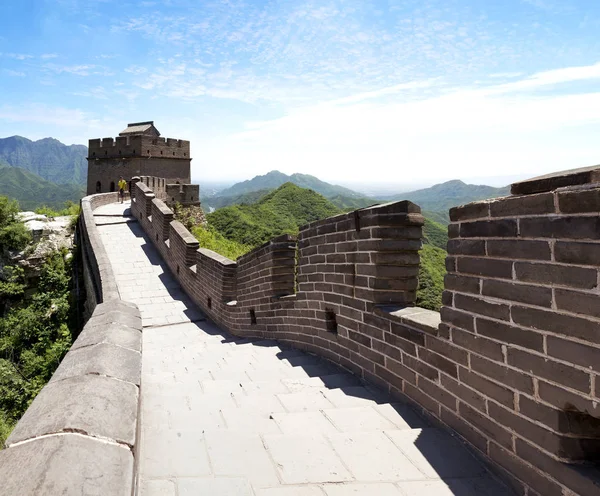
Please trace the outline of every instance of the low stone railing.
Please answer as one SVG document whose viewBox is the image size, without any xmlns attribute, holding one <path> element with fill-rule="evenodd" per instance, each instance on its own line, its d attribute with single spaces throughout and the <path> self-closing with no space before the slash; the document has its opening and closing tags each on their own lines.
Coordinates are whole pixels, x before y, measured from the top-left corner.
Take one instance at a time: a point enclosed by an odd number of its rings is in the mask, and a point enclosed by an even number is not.
<svg viewBox="0 0 600 496">
<path fill-rule="evenodd" d="M 76 495 L 87 494 L 131 496 L 133 491 L 141 364 L 141 316 L 135 304 L 123 301 L 119 297 L 112 269 L 93 218 L 93 210 L 101 205 L 116 202 L 117 193 L 109 193 L 83 198 L 79 228 L 79 236 L 83 243 L 84 263 L 84 276 L 88 290 L 88 307 L 91 317 L 46 386 L 42 389 L 13 430 L 0 454 L 0 495 Z"/>
</svg>

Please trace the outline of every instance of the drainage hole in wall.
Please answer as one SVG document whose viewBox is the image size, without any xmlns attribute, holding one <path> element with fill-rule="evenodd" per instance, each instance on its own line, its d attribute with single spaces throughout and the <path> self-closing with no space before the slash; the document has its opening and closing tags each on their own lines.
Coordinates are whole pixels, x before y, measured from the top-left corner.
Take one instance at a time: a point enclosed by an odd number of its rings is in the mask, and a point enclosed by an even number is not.
<svg viewBox="0 0 600 496">
<path fill-rule="evenodd" d="M 212 299 L 211 297 L 207 297 L 207 305 L 210 310 L 212 307 Z"/>
<path fill-rule="evenodd" d="M 336 315 L 334 311 L 330 309 L 326 309 L 325 314 L 326 328 L 328 332 L 336 333 L 337 334 L 338 327 L 336 317 Z"/>
<path fill-rule="evenodd" d="M 177 268 L 176 271 L 178 275 L 180 272 L 180 267 L 181 266 L 177 265 Z"/>
<path fill-rule="evenodd" d="M 256 325 L 257 323 L 255 311 L 254 309 L 250 309 L 249 311 L 250 315 L 250 321 L 251 325 Z"/>
</svg>

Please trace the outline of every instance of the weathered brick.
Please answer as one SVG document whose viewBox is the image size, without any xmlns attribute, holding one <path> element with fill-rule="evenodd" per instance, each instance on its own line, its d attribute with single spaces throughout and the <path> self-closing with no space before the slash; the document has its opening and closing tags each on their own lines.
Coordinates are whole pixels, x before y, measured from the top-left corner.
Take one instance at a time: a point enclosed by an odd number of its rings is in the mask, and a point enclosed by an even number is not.
<svg viewBox="0 0 600 496">
<path fill-rule="evenodd" d="M 555 406 L 560 409 L 565 410 L 573 410 L 585 413 L 595 417 L 600 417 L 600 404 L 596 401 L 594 401 L 585 395 L 569 391 L 559 386 L 540 380 L 538 382 L 539 396 L 543 401 Z"/>
<path fill-rule="evenodd" d="M 569 214 L 580 213 L 600 212 L 600 189 L 595 188 L 590 190 L 570 191 L 558 192 L 558 198 L 559 208 L 560 212 Z"/>
<path fill-rule="evenodd" d="M 457 364 L 436 353 L 430 351 L 424 348 L 419 348 L 418 353 L 419 359 L 420 359 L 437 369 L 442 371 L 454 377 L 458 377 L 457 368 Z"/>
<path fill-rule="evenodd" d="M 509 306 L 505 304 L 487 300 L 477 297 L 469 296 L 460 294 L 456 294 L 454 300 L 455 307 L 466 311 L 502 320 L 510 320 L 510 310 Z"/>
<path fill-rule="evenodd" d="M 520 436 L 531 441 L 555 456 L 565 459 L 578 460 L 585 459 L 586 455 L 583 450 L 584 447 L 592 447 L 598 442 L 591 439 L 581 439 L 560 435 L 534 423 L 510 410 L 502 407 L 494 403 L 489 403 L 489 415 L 503 425 L 510 428 Z"/>
<path fill-rule="evenodd" d="M 440 312 L 442 321 L 452 325 L 469 331 L 475 331 L 474 322 L 474 316 L 458 310 L 444 306 Z"/>
<path fill-rule="evenodd" d="M 460 233 L 460 224 L 457 223 L 455 224 L 450 223 L 448 227 L 448 235 L 449 239 L 453 239 L 459 237 Z"/>
<path fill-rule="evenodd" d="M 483 240 L 457 239 L 453 239 L 448 241 L 447 250 L 449 254 L 460 255 L 486 255 L 485 241 Z"/>
<path fill-rule="evenodd" d="M 457 406 L 457 400 L 455 396 L 445 390 L 437 383 L 435 383 L 427 379 L 422 376 L 418 376 L 418 388 L 422 390 L 426 394 L 451 410 L 456 410 Z"/>
<path fill-rule="evenodd" d="M 463 222 L 460 226 L 460 236 L 464 238 L 481 237 L 516 237 L 518 232 L 517 228 L 517 224 L 515 220 L 502 219 L 502 220 Z"/>
<path fill-rule="evenodd" d="M 520 394 L 519 403 L 519 412 L 523 415 L 542 424 L 559 433 L 565 433 L 588 437 L 600 437 L 600 420 L 581 412 L 573 411 L 566 411 L 548 406 L 540 402 L 526 396 Z"/>
<path fill-rule="evenodd" d="M 542 471 L 524 461 L 514 454 L 507 450 L 491 442 L 489 451 L 489 455 L 492 460 L 527 484 L 529 486 L 535 489 L 545 496 L 563 496 L 562 486 L 544 475 Z"/>
<path fill-rule="evenodd" d="M 487 409 L 487 402 L 484 396 L 472 389 L 467 387 L 456 380 L 445 375 L 441 375 L 441 385 L 462 401 L 472 406 L 481 412 L 485 413 Z"/>
<path fill-rule="evenodd" d="M 600 323 L 590 320 L 560 313 L 556 311 L 550 311 L 529 307 L 521 307 L 514 305 L 511 310 L 511 314 L 513 321 L 519 325 L 552 332 L 585 340 L 595 344 L 600 344 Z"/>
<path fill-rule="evenodd" d="M 390 330 L 393 335 L 397 336 L 412 342 L 419 345 L 424 345 L 424 334 L 407 326 L 403 324 L 392 322 L 391 325 Z"/>
<path fill-rule="evenodd" d="M 552 478 L 566 486 L 578 495 L 586 496 L 599 494 L 600 490 L 600 481 L 597 470 L 587 470 L 583 467 L 574 466 L 556 461 L 542 451 L 531 444 L 518 438 L 516 441 L 516 452 L 518 456 L 527 461 L 539 469 L 542 473 L 551 474 Z M 544 488 L 539 488 L 535 486 L 533 488 L 537 490 L 545 496 Z"/>
<path fill-rule="evenodd" d="M 475 202 L 460 206 L 454 207 L 449 210 L 449 217 L 452 222 L 481 218 L 489 217 L 489 202 L 485 201 L 480 202 Z"/>
<path fill-rule="evenodd" d="M 498 361 L 503 361 L 502 344 L 491 340 L 457 328 L 453 328 L 452 331 L 452 342 L 461 347 L 471 351 Z"/>
<path fill-rule="evenodd" d="M 435 336 L 426 336 L 425 348 L 431 351 L 433 351 L 457 363 L 464 365 L 468 365 L 468 353 L 463 349 L 450 342 L 440 339 Z"/>
<path fill-rule="evenodd" d="M 512 344 L 541 352 L 543 351 L 543 336 L 536 332 L 520 328 L 510 324 L 506 324 L 481 318 L 477 318 L 476 323 L 477 333 L 497 340 L 508 344 Z"/>
<path fill-rule="evenodd" d="M 503 260 L 484 258 L 480 258 L 460 257 L 457 262 L 457 272 L 484 276 L 508 279 L 512 279 L 512 268 L 513 262 L 508 260 Z"/>
<path fill-rule="evenodd" d="M 459 367 L 459 378 L 460 382 L 469 386 L 483 394 L 483 395 L 491 398 L 509 407 L 514 406 L 514 395 L 513 391 L 503 386 L 501 386 L 479 375 L 463 367 Z"/>
<path fill-rule="evenodd" d="M 600 243 L 565 241 L 556 241 L 554 248 L 555 258 L 557 262 L 571 263 L 575 264 L 600 266 Z"/>
<path fill-rule="evenodd" d="M 482 452 L 487 454 L 488 439 L 477 430 L 470 424 L 466 422 L 463 418 L 454 412 L 442 407 L 440 416 L 441 420 L 457 432 L 474 446 Z"/>
<path fill-rule="evenodd" d="M 556 288 L 555 291 L 555 300 L 558 309 L 565 310 L 569 312 L 587 315 L 598 318 L 600 318 L 600 295 L 596 294 L 586 293 Z"/>
<path fill-rule="evenodd" d="M 410 398 L 414 400 L 426 410 L 436 416 L 438 416 L 441 407 L 440 402 L 432 398 L 426 394 L 419 388 L 409 383 L 405 383 L 403 392 Z"/>
<path fill-rule="evenodd" d="M 398 348 L 411 355 L 416 356 L 416 344 L 410 341 L 389 333 L 385 333 L 384 336 L 385 342 L 394 347 Z"/>
<path fill-rule="evenodd" d="M 565 286 L 588 289 L 596 288 L 597 282 L 597 271 L 593 269 L 545 263 L 541 264 L 522 262 L 515 262 L 515 271 L 517 279 L 521 281 L 532 282 L 541 284 L 545 284 Z"/>
<path fill-rule="evenodd" d="M 503 364 L 491 361 L 491 360 L 473 355 L 471 355 L 471 369 L 501 384 L 518 391 L 532 395 L 534 390 L 533 381 L 531 377 L 522 372 L 510 368 Z"/>
<path fill-rule="evenodd" d="M 451 256 L 447 256 L 445 260 L 445 267 L 447 272 L 455 272 L 456 270 L 456 257 Z"/>
<path fill-rule="evenodd" d="M 506 300 L 546 307 L 550 308 L 552 303 L 552 292 L 551 288 L 536 286 L 537 285 L 517 284 L 503 281 L 486 279 L 482 281 L 482 293 L 483 295 Z"/>
<path fill-rule="evenodd" d="M 505 217 L 531 215 L 537 215 L 551 213 L 555 212 L 553 193 L 542 193 L 542 194 L 511 197 L 499 199 L 490 203 L 490 212 L 492 217 Z"/>
<path fill-rule="evenodd" d="M 494 256 L 503 258 L 541 260 L 551 260 L 551 252 L 549 242 L 545 241 L 537 241 L 516 239 L 518 240 L 487 240 L 487 255 Z"/>
<path fill-rule="evenodd" d="M 503 427 L 493 420 L 484 415 L 465 403 L 459 402 L 459 413 L 462 417 L 465 420 L 474 426 L 493 440 L 506 447 L 511 448 L 512 446 L 512 434 Z"/>
<path fill-rule="evenodd" d="M 429 365 L 421 360 L 415 357 L 407 355 L 404 355 L 402 361 L 404 365 L 413 370 L 418 374 L 432 380 L 437 381 L 440 375 L 438 369 Z"/>
<path fill-rule="evenodd" d="M 508 364 L 518 368 L 531 374 L 538 377 L 542 377 L 552 381 L 586 393 L 590 392 L 590 374 L 575 368 L 525 351 L 509 348 L 507 358 Z"/>
<path fill-rule="evenodd" d="M 475 277 L 471 277 L 454 274 L 446 274 L 444 278 L 444 286 L 446 289 L 458 291 L 465 293 L 479 294 L 480 283 L 480 279 Z"/>
<path fill-rule="evenodd" d="M 389 357 L 386 357 L 385 369 L 396 376 L 408 381 L 411 383 L 416 384 L 416 376 L 415 372 L 411 370 L 407 367 L 401 363 Z M 376 368 L 376 374 L 379 375 L 385 379 L 384 375 L 383 375 L 377 371 L 381 370 L 379 364 Z M 398 387 L 401 387 L 397 381 L 392 382 L 392 384 Z"/>
<path fill-rule="evenodd" d="M 600 231 L 600 217 L 547 217 L 520 219 L 520 236 L 526 238 L 560 238 L 583 239 L 598 239 Z"/>
<path fill-rule="evenodd" d="M 547 354 L 552 357 L 581 366 L 585 368 L 600 372 L 600 348 L 580 343 L 551 336 L 547 336 Z"/>
</svg>

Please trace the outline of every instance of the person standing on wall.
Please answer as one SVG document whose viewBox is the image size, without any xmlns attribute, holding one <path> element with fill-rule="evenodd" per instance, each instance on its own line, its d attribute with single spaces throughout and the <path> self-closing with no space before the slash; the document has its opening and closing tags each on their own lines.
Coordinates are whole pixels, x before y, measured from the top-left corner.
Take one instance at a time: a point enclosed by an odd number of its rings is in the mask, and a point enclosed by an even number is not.
<svg viewBox="0 0 600 496">
<path fill-rule="evenodd" d="M 123 178 L 121 175 L 118 183 L 119 193 L 120 203 L 123 203 L 124 198 L 124 194 L 127 188 L 127 183 Z"/>
</svg>

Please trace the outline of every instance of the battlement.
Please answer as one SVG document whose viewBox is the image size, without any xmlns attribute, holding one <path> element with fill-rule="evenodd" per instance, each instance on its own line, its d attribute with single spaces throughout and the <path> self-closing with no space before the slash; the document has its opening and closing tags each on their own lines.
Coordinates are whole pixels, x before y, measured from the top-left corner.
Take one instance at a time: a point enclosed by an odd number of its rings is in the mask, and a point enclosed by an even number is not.
<svg viewBox="0 0 600 496">
<path fill-rule="evenodd" d="M 159 137 L 144 135 L 133 135 L 129 136 L 123 136 L 92 139 L 89 140 L 88 160 L 93 159 L 133 157 L 160 158 L 173 158 L 190 160 L 190 142 L 186 140 Z"/>
<path fill-rule="evenodd" d="M 598 494 L 600 475 L 596 465 L 600 457 L 600 314 L 598 310 L 600 270 L 600 186 L 598 168 L 547 176 L 513 185 L 514 196 L 469 204 L 451 209 L 443 307 L 440 313 L 414 307 L 423 219 L 418 206 L 405 201 L 364 209 L 302 226 L 298 239 L 285 235 L 272 240 L 234 261 L 198 246 L 198 241 L 173 218 L 172 213 L 146 186 L 138 186 L 131 210 L 183 288 L 213 321 L 238 336 L 273 339 L 325 357 L 420 408 L 435 423 L 452 429 L 493 464 L 494 470 L 520 494 Z"/>
</svg>

